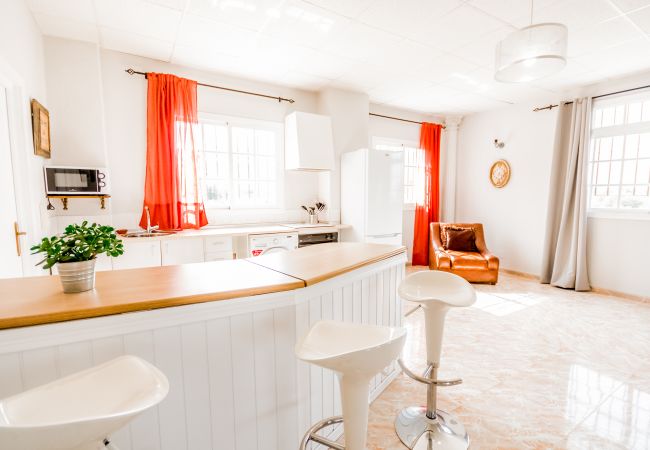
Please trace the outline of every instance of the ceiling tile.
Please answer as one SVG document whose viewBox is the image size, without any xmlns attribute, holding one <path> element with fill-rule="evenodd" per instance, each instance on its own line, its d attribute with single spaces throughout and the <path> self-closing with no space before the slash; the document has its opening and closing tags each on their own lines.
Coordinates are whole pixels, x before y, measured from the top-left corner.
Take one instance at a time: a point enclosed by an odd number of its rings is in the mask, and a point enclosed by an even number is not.
<svg viewBox="0 0 650 450">
<path fill-rule="evenodd" d="M 474 71 L 480 67 L 477 64 L 467 61 L 454 55 L 447 53 L 437 56 L 422 58 L 423 63 L 418 69 L 413 71 L 415 74 L 433 82 L 439 83 L 444 81 L 457 74 L 461 74 Z"/>
<path fill-rule="evenodd" d="M 448 51 L 461 47 L 475 40 L 481 36 L 504 27 L 504 24 L 500 21 L 475 8 L 468 6 L 461 6 L 438 20 L 433 22 L 426 30 L 419 34 L 414 39 L 422 43 L 435 46 Z"/>
<path fill-rule="evenodd" d="M 299 88 L 302 89 L 315 91 L 321 89 L 329 84 L 331 80 L 297 71 L 292 70 L 284 74 L 278 81 L 281 84 Z"/>
<path fill-rule="evenodd" d="M 159 6 L 163 6 L 169 8 L 175 9 L 179 11 L 183 11 L 190 0 L 144 0 L 148 3 L 151 3 Z"/>
<path fill-rule="evenodd" d="M 67 39 L 83 41 L 87 42 L 98 43 L 98 31 L 97 26 L 93 23 L 89 23 L 79 22 L 65 18 L 52 16 L 40 13 L 34 13 L 34 18 L 41 31 L 44 35 L 57 37 Z"/>
<path fill-rule="evenodd" d="M 322 50 L 339 56 L 362 61 L 371 61 L 379 59 L 383 60 L 384 48 L 392 48 L 400 42 L 401 38 L 357 22 L 352 22 L 344 30 L 332 36 L 322 48 Z"/>
<path fill-rule="evenodd" d="M 261 30 L 282 4 L 282 0 L 191 0 L 188 12 L 204 18 L 207 18 L 257 31 Z"/>
<path fill-rule="evenodd" d="M 650 69 L 650 42 L 645 38 L 641 38 L 632 42 L 628 42 L 592 53 L 575 58 L 576 62 L 591 69 L 597 70 L 605 76 L 610 77 L 617 77 L 636 72 Z"/>
<path fill-rule="evenodd" d="M 174 47 L 171 63 L 211 71 L 229 74 L 236 74 L 237 70 L 241 63 L 241 58 L 217 52 L 211 45 L 207 44 L 203 46 L 190 45 L 192 46 L 178 45 Z"/>
<path fill-rule="evenodd" d="M 95 0 L 98 25 L 105 28 L 110 28 L 156 39 L 172 42 L 175 38 L 182 15 L 179 11 L 139 0 Z"/>
<path fill-rule="evenodd" d="M 85 23 L 95 23 L 95 15 L 92 0 L 67 0 L 63 1 L 51 0 L 29 0 L 28 3 L 32 12 L 39 13 L 65 18 L 69 20 Z"/>
<path fill-rule="evenodd" d="M 645 34 L 650 35 L 650 6 L 629 14 L 627 17 L 642 30 Z"/>
<path fill-rule="evenodd" d="M 100 27 L 100 37 L 103 48 L 146 57 L 163 61 L 169 61 L 171 57 L 173 44 L 172 43 L 144 36 L 129 32 Z"/>
<path fill-rule="evenodd" d="M 504 27 L 486 34 L 459 48 L 455 49 L 451 52 L 455 55 L 482 67 L 494 68 L 495 64 L 495 55 L 497 44 L 515 30 L 510 27 Z"/>
<path fill-rule="evenodd" d="M 561 23 L 567 26 L 570 31 L 575 31 L 613 18 L 621 14 L 613 7 L 609 0 L 561 0 L 553 3 L 547 7 L 536 10 L 533 19 L 533 23 L 543 23 L 550 22 Z M 530 25 L 530 15 L 526 14 L 516 21 L 515 25 L 519 27 Z"/>
<path fill-rule="evenodd" d="M 596 51 L 605 48 L 618 45 L 625 42 L 637 39 L 643 35 L 624 17 L 618 17 L 618 18 L 584 28 L 580 30 L 569 32 L 568 49 L 568 56 L 577 56 Z"/>
<path fill-rule="evenodd" d="M 432 24 L 454 9 L 462 5 L 463 0 L 378 0 L 359 16 L 359 20 L 367 24 L 404 37 L 415 38 L 421 35 L 431 28 Z"/>
<path fill-rule="evenodd" d="M 513 23 L 522 18 L 530 15 L 531 2 L 534 6 L 534 14 L 544 8 L 559 0 L 538 0 L 533 2 L 521 0 L 469 0 L 468 4 L 485 12 L 507 23 Z"/>
<path fill-rule="evenodd" d="M 176 41 L 177 45 L 186 46 L 195 46 L 199 48 L 209 47 L 214 51 L 218 53 L 234 56 L 242 56 L 252 51 L 257 41 L 257 34 L 252 31 L 237 27 L 224 23 L 215 22 L 211 20 L 188 14 L 184 16 L 178 34 Z"/>
<path fill-rule="evenodd" d="M 650 1 L 646 0 L 610 0 L 624 13 L 628 13 L 639 9 L 644 8 L 650 7 Z"/>
<path fill-rule="evenodd" d="M 335 79 L 340 77 L 345 73 L 349 71 L 349 68 L 354 61 L 341 57 L 319 51 L 313 50 L 309 53 L 303 54 L 299 62 L 299 67 L 301 71 L 307 74 L 315 75 L 330 79 Z"/>
<path fill-rule="evenodd" d="M 337 14 L 343 15 L 350 18 L 356 18 L 371 5 L 374 3 L 374 0 L 309 0 L 305 3 L 310 3 Z"/>
</svg>

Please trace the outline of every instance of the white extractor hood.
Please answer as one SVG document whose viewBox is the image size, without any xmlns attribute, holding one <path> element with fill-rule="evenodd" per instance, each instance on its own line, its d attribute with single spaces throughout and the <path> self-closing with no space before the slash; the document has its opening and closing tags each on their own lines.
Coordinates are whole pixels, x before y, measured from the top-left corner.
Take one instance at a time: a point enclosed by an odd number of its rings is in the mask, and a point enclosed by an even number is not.
<svg viewBox="0 0 650 450">
<path fill-rule="evenodd" d="M 293 112 L 285 118 L 285 170 L 302 170 L 321 171 L 334 169 L 334 152 L 331 120 L 329 116 L 302 112 Z"/>
</svg>

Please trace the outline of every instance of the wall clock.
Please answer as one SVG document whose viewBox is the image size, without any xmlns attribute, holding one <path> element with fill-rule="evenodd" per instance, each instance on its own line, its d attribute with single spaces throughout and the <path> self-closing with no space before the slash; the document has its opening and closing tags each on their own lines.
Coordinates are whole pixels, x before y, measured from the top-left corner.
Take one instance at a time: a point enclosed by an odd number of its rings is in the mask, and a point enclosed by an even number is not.
<svg viewBox="0 0 650 450">
<path fill-rule="evenodd" d="M 506 160 L 498 160 L 491 166 L 490 171 L 490 180 L 493 186 L 497 188 L 501 188 L 507 185 L 509 181 L 511 172 L 510 166 Z"/>
</svg>

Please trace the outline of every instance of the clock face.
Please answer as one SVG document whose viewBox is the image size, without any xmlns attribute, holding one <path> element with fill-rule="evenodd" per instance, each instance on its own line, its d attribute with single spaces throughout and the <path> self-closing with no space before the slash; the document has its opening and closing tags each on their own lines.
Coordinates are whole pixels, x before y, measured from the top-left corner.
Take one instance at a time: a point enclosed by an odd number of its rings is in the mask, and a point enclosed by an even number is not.
<svg viewBox="0 0 650 450">
<path fill-rule="evenodd" d="M 495 162 L 492 166 L 490 170 L 490 180 L 493 185 L 498 188 L 502 188 L 508 183 L 510 176 L 510 167 L 506 160 L 500 160 Z"/>
</svg>

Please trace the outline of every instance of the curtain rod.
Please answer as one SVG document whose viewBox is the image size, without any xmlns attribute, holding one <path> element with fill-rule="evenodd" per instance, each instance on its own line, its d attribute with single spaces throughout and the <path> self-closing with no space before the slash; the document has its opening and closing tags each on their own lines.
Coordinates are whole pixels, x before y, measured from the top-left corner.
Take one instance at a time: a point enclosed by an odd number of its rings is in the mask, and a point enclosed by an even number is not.
<svg viewBox="0 0 650 450">
<path fill-rule="evenodd" d="M 650 85 L 642 86 L 623 90 L 604 94 L 598 95 L 591 98 L 595 99 L 605 97 L 618 94 L 639 90 L 643 89 L 650 88 Z M 533 109 L 533 112 L 544 110 L 551 110 L 555 107 L 560 106 L 557 104 L 551 104 L 544 107 L 537 107 Z M 570 101 L 563 104 L 571 104 L 574 102 Z"/>
<path fill-rule="evenodd" d="M 287 98 L 279 97 L 249 91 L 241 90 L 215 85 L 208 84 L 197 82 L 197 85 L 217 89 L 238 93 L 273 99 L 279 102 L 285 101 L 294 104 L 295 100 Z M 131 75 L 138 74 L 136 75 L 141 75 L 147 78 L 147 73 L 133 70 L 134 69 L 130 68 L 125 70 L 125 72 Z"/>
<path fill-rule="evenodd" d="M 384 115 L 373 113 L 369 113 L 370 116 L 380 117 L 383 118 L 395 120 L 400 121 L 417 124 L 422 124 L 423 122 L 416 121 L 397 117 Z M 441 126 L 444 130 L 447 126 L 441 125 Z"/>
</svg>

